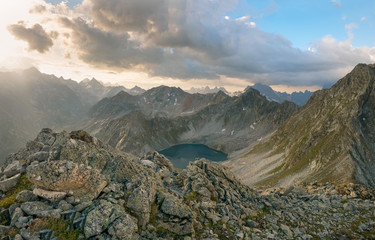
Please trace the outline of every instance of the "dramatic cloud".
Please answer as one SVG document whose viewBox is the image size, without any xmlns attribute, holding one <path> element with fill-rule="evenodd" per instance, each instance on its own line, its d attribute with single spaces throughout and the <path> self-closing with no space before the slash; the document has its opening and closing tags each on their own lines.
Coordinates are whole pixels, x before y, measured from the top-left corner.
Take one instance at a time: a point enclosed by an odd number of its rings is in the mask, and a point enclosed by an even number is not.
<svg viewBox="0 0 375 240">
<path fill-rule="evenodd" d="M 84 20 L 79 18 L 71 20 L 67 18 L 61 18 L 60 21 L 64 27 L 69 28 L 71 31 L 72 42 L 75 47 L 80 58 L 86 62 L 98 65 L 105 64 L 103 65 L 128 69 L 145 64 L 157 63 L 162 54 L 160 50 L 144 48 L 137 42 L 130 40 L 130 36 L 128 33 L 118 34 L 110 32 L 106 32 L 88 25 Z"/>
<path fill-rule="evenodd" d="M 223 17 L 226 12 L 236 6 L 237 1 L 156 0 L 151 3 L 146 0 L 107 1 L 103 0 L 85 0 L 83 6 L 88 9 L 90 18 L 69 20 L 65 18 L 61 21 L 64 26 L 71 29 L 72 43 L 78 54 L 80 59 L 90 64 L 126 70 L 137 69 L 147 73 L 151 76 L 156 76 L 186 79 L 204 78 L 209 79 L 217 79 L 221 76 L 236 78 L 250 79 L 254 82 L 261 81 L 266 81 L 271 84 L 280 83 L 296 84 L 297 81 L 312 85 L 337 80 L 331 77 L 335 71 L 341 71 L 356 62 L 371 61 L 371 57 L 366 49 L 352 48 L 350 42 L 353 37 L 352 29 L 356 28 L 356 24 L 348 24 L 346 28 L 348 32 L 348 41 L 341 43 L 328 37 L 312 44 L 311 51 L 303 51 L 293 47 L 290 41 L 279 35 L 267 33 L 259 29 L 249 16 L 245 16 L 234 19 Z"/>
<path fill-rule="evenodd" d="M 22 40 L 27 42 L 29 46 L 29 50 L 35 50 L 41 53 L 45 53 L 46 52 L 53 46 L 53 42 L 51 38 L 46 32 L 40 24 L 36 24 L 32 27 L 31 28 L 27 28 L 23 23 L 21 23 L 17 24 L 9 25 L 8 28 L 9 32 L 11 32 L 17 39 Z M 56 36 L 56 33 L 52 34 Z"/>
<path fill-rule="evenodd" d="M 246 3 L 244 0 L 211 1 L 187 0 L 85 0 L 74 8 L 67 6 L 65 2 L 55 5 L 45 3 L 41 0 L 37 0 L 37 4 L 31 8 L 32 15 L 40 19 L 26 22 L 38 23 L 29 29 L 23 24 L 12 25 L 7 28 L 16 38 L 29 42 L 29 49 L 44 53 L 51 49 L 48 54 L 52 57 L 60 56 L 60 61 L 70 66 L 83 66 L 96 71 L 115 72 L 119 74 L 130 72 L 142 73 L 144 78 L 150 79 L 154 78 L 193 82 L 213 80 L 221 81 L 223 85 L 234 84 L 233 79 L 243 84 L 261 82 L 272 84 L 301 85 L 323 85 L 337 80 L 359 62 L 370 63 L 375 60 L 375 49 L 368 47 L 354 47 L 350 44 L 354 37 L 354 29 L 358 27 L 354 22 L 341 27 L 347 31 L 348 36 L 347 40 L 339 41 L 331 36 L 313 41 L 307 51 L 294 47 L 290 41 L 281 35 L 265 32 L 258 27 L 257 22 L 261 18 L 278 10 L 279 6 L 273 0 L 265 10 L 250 10 L 232 17 L 231 11 Z M 341 6 L 340 1 L 330 1 L 337 7 Z"/>
</svg>

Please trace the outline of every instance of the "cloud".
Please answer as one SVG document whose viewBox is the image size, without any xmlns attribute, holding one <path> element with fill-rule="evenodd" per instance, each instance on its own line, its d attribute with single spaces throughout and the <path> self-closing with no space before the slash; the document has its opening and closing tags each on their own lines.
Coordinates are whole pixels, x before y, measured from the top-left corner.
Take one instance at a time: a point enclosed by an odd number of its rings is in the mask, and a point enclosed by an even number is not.
<svg viewBox="0 0 375 240">
<path fill-rule="evenodd" d="M 348 32 L 348 40 L 344 42 L 338 42 L 332 37 L 328 36 L 312 43 L 310 50 L 304 51 L 293 47 L 291 42 L 282 36 L 265 32 L 258 28 L 250 16 L 246 15 L 235 19 L 224 17 L 227 10 L 236 7 L 236 1 L 159 0 L 155 0 L 150 4 L 148 0 L 115 0 L 111 1 L 97 0 L 85 0 L 82 5 L 82 9 L 87 9 L 87 18 L 60 18 L 60 23 L 69 30 L 69 47 L 74 49 L 70 54 L 76 53 L 81 60 L 93 66 L 120 71 L 141 71 L 147 73 L 150 77 L 157 76 L 187 80 L 192 79 L 218 79 L 222 76 L 229 78 L 240 78 L 255 82 L 261 82 L 265 81 L 271 84 L 312 85 L 323 84 L 327 81 L 335 81 L 347 67 L 360 62 L 371 62 L 371 55 L 369 49 L 352 47 L 350 43 L 354 36 L 351 30 L 358 27 L 353 23 L 344 26 Z M 276 5 L 269 9 L 276 9 Z"/>
<path fill-rule="evenodd" d="M 367 18 L 365 17 L 363 17 L 359 20 L 362 22 L 367 20 Z"/>
<path fill-rule="evenodd" d="M 139 43 L 131 40 L 128 33 L 119 34 L 111 32 L 106 32 L 89 25 L 87 22 L 80 18 L 76 18 L 72 20 L 65 18 L 60 18 L 60 23 L 66 28 L 70 29 L 71 31 L 70 37 L 73 45 L 80 59 L 88 63 L 95 65 L 103 65 L 109 67 L 114 67 L 128 69 L 146 64 L 157 63 L 162 54 L 160 50 L 156 49 L 143 48 Z"/>
<path fill-rule="evenodd" d="M 22 40 L 27 42 L 29 47 L 29 50 L 35 50 L 41 53 L 45 53 L 46 52 L 53 46 L 53 42 L 52 39 L 46 32 L 40 24 L 35 24 L 32 28 L 27 28 L 21 21 L 21 23 L 10 25 L 7 28 L 10 33 L 14 35 L 17 39 Z M 53 33 L 54 37 L 57 34 Z"/>
<path fill-rule="evenodd" d="M 333 5 L 334 6 L 340 8 L 338 7 L 342 7 L 342 5 L 340 1 L 341 0 L 331 0 L 331 1 Z"/>
<path fill-rule="evenodd" d="M 29 11 L 30 13 L 41 14 L 47 12 L 47 10 L 46 6 L 42 5 L 37 5 L 35 6 L 31 9 Z"/>
<path fill-rule="evenodd" d="M 348 36 L 348 40 L 346 41 L 350 42 L 352 41 L 354 37 L 353 30 L 354 29 L 358 28 L 358 25 L 354 23 L 349 23 L 351 24 L 347 24 L 346 23 L 345 28 L 347 30 Z"/>
<path fill-rule="evenodd" d="M 55 45 L 49 55 L 54 57 L 60 54 L 61 62 L 69 67 L 84 66 L 96 73 L 101 71 L 122 73 L 131 72 L 141 72 L 144 78 L 173 79 L 195 82 L 199 81 L 216 80 L 225 85 L 234 84 L 232 79 L 241 79 L 240 82 L 297 85 L 322 85 L 333 82 L 350 70 L 349 68 L 360 62 L 371 63 L 375 58 L 375 49 L 367 47 L 353 47 L 350 43 L 354 36 L 352 30 L 358 26 L 352 23 L 345 26 L 348 36 L 348 40 L 340 42 L 330 35 L 312 42 L 309 50 L 302 50 L 294 47 L 290 41 L 281 35 L 265 32 L 256 25 L 257 19 L 276 10 L 278 5 L 273 1 L 267 9 L 237 18 L 224 17 L 237 6 L 237 0 L 220 1 L 214 0 L 207 1 L 191 0 L 136 0 L 85 0 L 82 4 L 72 8 L 67 7 L 64 2 L 57 5 L 45 4 L 47 11 L 40 15 L 32 15 L 40 18 L 32 28 L 28 28 L 23 24 L 12 25 L 9 29 L 18 28 L 29 34 L 39 27 L 43 30 L 45 38 L 50 40 L 48 47 L 34 47 L 32 38 L 23 36 L 22 40 L 29 42 L 29 48 L 40 52 L 45 51 Z"/>
</svg>

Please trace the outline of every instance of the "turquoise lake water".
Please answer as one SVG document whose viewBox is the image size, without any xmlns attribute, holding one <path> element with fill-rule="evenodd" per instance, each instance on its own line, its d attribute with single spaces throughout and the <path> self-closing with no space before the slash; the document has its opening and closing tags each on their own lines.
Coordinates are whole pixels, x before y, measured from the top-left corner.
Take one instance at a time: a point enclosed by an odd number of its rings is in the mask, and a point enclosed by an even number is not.
<svg viewBox="0 0 375 240">
<path fill-rule="evenodd" d="M 189 162 L 193 161 L 197 158 L 205 158 L 212 161 L 218 162 L 227 160 L 227 154 L 223 152 L 213 149 L 205 145 L 201 144 L 179 144 L 181 145 L 176 145 L 158 152 L 164 155 L 171 161 L 175 168 L 185 169 Z"/>
</svg>

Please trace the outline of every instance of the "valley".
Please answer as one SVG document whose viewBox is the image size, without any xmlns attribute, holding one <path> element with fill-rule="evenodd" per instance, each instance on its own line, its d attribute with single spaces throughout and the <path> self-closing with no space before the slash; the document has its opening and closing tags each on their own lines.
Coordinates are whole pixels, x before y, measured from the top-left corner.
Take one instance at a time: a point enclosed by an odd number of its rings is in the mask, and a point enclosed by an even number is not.
<svg viewBox="0 0 375 240">
<path fill-rule="evenodd" d="M 278 104 L 251 87 L 238 96 L 230 96 L 221 91 L 206 94 L 188 93 L 179 88 L 162 86 L 136 94 L 118 87 L 105 87 L 95 79 L 78 84 L 29 70 L 32 86 L 16 85 L 12 90 L 20 96 L 19 90 L 31 95 L 33 102 L 17 101 L 19 113 L 28 112 L 28 120 L 67 129 L 84 129 L 76 131 L 63 131 L 43 128 L 31 142 L 27 140 L 26 132 L 20 132 L 20 138 L 28 143 L 22 148 L 6 158 L 0 173 L 0 217 L 5 225 L 0 225 L 0 234 L 47 239 L 68 234 L 67 225 L 71 225 L 69 232 L 74 238 L 111 237 L 118 239 L 156 239 L 190 237 L 194 239 L 253 239 L 332 238 L 374 238 L 374 155 L 373 126 L 375 65 L 360 64 L 331 88 L 317 91 L 303 107 L 287 101 Z M 4 115 L 20 121 L 7 120 L 15 127 L 24 125 L 22 119 L 15 118 L 17 111 L 9 112 L 13 98 L 3 90 L 2 95 L 7 108 L 2 108 Z M 64 232 L 57 233 L 57 224 L 63 225 Z M 29 129 L 36 130 L 37 125 L 29 125 Z M 17 75 L 11 76 L 17 84 Z M 10 129 L 4 128 L 5 137 Z M 101 100 L 92 96 L 104 96 Z"/>
</svg>

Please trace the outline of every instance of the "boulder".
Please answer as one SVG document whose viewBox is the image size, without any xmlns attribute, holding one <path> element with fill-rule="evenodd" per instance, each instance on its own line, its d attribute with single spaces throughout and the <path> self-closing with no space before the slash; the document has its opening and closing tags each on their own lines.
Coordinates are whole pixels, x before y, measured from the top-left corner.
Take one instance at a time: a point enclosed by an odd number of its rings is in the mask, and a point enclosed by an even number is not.
<svg viewBox="0 0 375 240">
<path fill-rule="evenodd" d="M 43 161 L 47 161 L 49 157 L 49 152 L 45 152 L 43 151 L 41 152 L 37 152 L 32 154 L 27 158 L 27 162 L 30 163 L 34 161 L 42 162 Z"/>
<path fill-rule="evenodd" d="M 138 215 L 140 220 L 140 225 L 144 228 L 149 220 L 151 209 L 151 203 L 154 201 L 156 189 L 155 191 L 155 183 L 151 183 L 149 184 L 142 184 L 134 190 L 128 199 L 127 204 L 126 206 L 131 209 L 134 213 Z"/>
<path fill-rule="evenodd" d="M 108 228 L 108 226 L 120 217 L 128 216 L 124 209 L 124 208 L 119 205 L 117 205 L 105 200 L 101 200 L 97 206 L 88 213 L 86 219 L 84 227 L 84 233 L 87 238 L 98 235 Z"/>
<path fill-rule="evenodd" d="M 82 164 L 78 164 L 71 161 L 63 160 L 38 163 L 30 165 L 27 169 L 27 175 L 30 181 L 36 185 L 45 189 L 53 191 L 60 191 L 68 193 L 79 199 L 88 201 L 96 198 L 107 184 L 104 176 L 99 173 L 99 171 L 89 166 Z"/>
<path fill-rule="evenodd" d="M 180 200 L 170 195 L 168 195 L 168 197 L 164 199 L 164 200 L 161 206 L 161 211 L 162 209 L 163 213 L 173 216 L 175 216 L 181 219 L 184 218 L 188 218 L 193 216 L 191 209 L 185 204 Z"/>
<path fill-rule="evenodd" d="M 139 237 L 137 233 L 138 229 L 137 222 L 136 218 L 133 217 L 127 214 L 126 215 L 119 218 L 114 221 L 113 224 L 109 227 L 108 232 L 111 235 L 116 237 L 120 239 L 127 239 L 132 240 L 139 239 Z"/>
<path fill-rule="evenodd" d="M 153 161 L 153 162 L 161 168 L 166 167 L 168 170 L 173 171 L 173 165 L 164 155 L 160 154 L 156 151 L 152 153 L 148 155 L 147 155 L 146 159 Z"/>
<path fill-rule="evenodd" d="M 41 197 L 50 201 L 51 202 L 58 202 L 62 200 L 67 194 L 66 192 L 63 192 L 49 191 L 38 188 L 36 188 L 33 190 L 33 194 L 37 196 Z"/>
<path fill-rule="evenodd" d="M 19 192 L 17 196 L 16 197 L 16 201 L 22 203 L 30 201 L 34 196 L 33 192 L 28 190 L 24 190 L 20 192 Z"/>
<path fill-rule="evenodd" d="M 9 178 L 17 174 L 21 173 L 22 169 L 22 167 L 20 161 L 14 161 L 11 163 L 4 169 L 3 174 L 4 175 L 8 178 Z"/>
<path fill-rule="evenodd" d="M 11 224 L 9 225 L 14 226 L 15 226 L 15 225 L 19 218 L 24 216 L 24 214 L 21 208 L 16 208 L 13 213 L 11 219 Z"/>
<path fill-rule="evenodd" d="M 8 178 L 2 181 L 0 181 L 0 190 L 4 192 L 6 192 L 10 190 L 16 186 L 21 175 L 22 174 L 18 174 L 10 178 Z"/>
<path fill-rule="evenodd" d="M 52 206 L 49 205 L 45 203 L 37 201 L 34 202 L 26 202 L 22 204 L 21 204 L 20 208 L 28 215 L 40 217 L 49 217 L 60 218 L 61 209 L 53 209 Z"/>
</svg>

